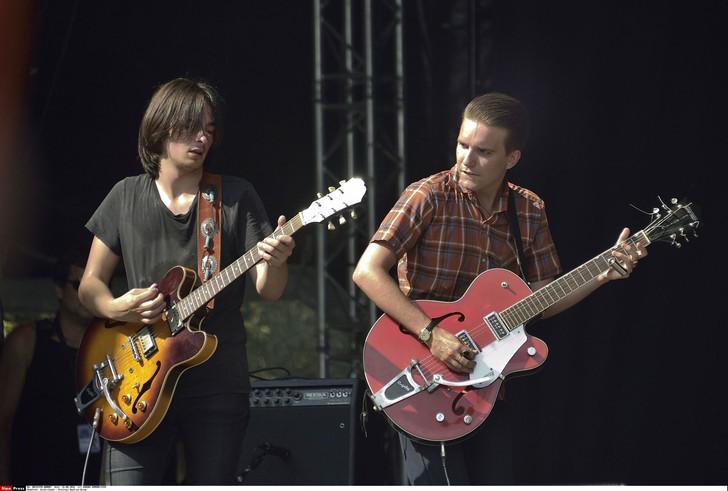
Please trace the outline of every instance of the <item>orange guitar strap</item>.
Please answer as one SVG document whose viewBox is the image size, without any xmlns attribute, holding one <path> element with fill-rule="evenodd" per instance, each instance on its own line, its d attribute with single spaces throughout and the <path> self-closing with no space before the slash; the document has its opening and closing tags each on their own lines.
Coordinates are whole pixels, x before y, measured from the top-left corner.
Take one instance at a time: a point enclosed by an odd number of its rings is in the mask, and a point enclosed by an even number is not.
<svg viewBox="0 0 728 491">
<path fill-rule="evenodd" d="M 200 229 L 198 240 L 198 273 L 201 283 L 207 282 L 220 269 L 221 231 L 222 227 L 221 200 L 221 180 L 220 175 L 208 172 L 204 172 L 200 185 L 200 194 L 198 198 L 198 222 Z M 214 297 L 207 304 L 207 309 L 212 309 L 214 305 Z"/>
</svg>

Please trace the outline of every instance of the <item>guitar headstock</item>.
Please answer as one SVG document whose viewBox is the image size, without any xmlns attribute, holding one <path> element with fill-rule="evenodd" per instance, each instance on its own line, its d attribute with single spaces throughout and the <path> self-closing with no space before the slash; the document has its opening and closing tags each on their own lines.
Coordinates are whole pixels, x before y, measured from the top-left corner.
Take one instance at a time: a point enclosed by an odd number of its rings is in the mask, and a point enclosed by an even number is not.
<svg viewBox="0 0 728 491">
<path fill-rule="evenodd" d="M 686 199 L 680 200 L 673 198 L 669 205 L 661 201 L 661 206 L 654 208 L 651 214 L 651 221 L 644 231 L 650 242 L 661 241 L 668 242 L 678 248 L 682 245 L 679 241 L 682 240 L 689 242 L 689 232 L 695 237 L 698 237 L 696 231 L 700 223 L 699 218 L 694 210 L 695 205 Z"/>
<path fill-rule="evenodd" d="M 352 178 L 347 181 L 341 181 L 339 188 L 333 189 L 326 195 L 320 197 L 315 201 L 305 210 L 300 213 L 304 224 L 318 222 L 322 222 L 360 203 L 366 191 L 366 187 L 363 180 L 359 178 Z"/>
</svg>

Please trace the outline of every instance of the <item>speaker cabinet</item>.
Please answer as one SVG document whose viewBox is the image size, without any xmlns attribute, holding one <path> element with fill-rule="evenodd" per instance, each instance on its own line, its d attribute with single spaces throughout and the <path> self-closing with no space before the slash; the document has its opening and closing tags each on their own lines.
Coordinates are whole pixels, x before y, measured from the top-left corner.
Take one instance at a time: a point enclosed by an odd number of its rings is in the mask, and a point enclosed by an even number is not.
<svg viewBox="0 0 728 491">
<path fill-rule="evenodd" d="M 360 421 L 364 382 L 358 379 L 287 379 L 271 381 L 253 381 L 250 398 L 251 416 L 244 440 L 238 470 L 238 483 L 248 485 L 316 484 L 320 485 L 385 484 L 389 470 L 386 447 L 387 426 L 379 415 L 373 419 L 370 415 L 365 437 Z"/>
</svg>

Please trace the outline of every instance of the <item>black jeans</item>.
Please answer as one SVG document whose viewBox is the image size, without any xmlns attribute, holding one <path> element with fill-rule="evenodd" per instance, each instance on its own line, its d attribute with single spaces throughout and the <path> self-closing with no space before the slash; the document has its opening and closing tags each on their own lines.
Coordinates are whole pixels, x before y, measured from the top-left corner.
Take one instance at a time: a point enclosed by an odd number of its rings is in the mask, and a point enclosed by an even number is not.
<svg viewBox="0 0 728 491">
<path fill-rule="evenodd" d="M 184 452 L 185 484 L 196 485 L 236 485 L 236 472 L 244 435 L 250 415 L 249 398 L 247 394 L 221 394 L 202 397 L 174 397 L 166 416 L 154 432 L 143 440 L 133 444 L 107 442 L 104 448 L 104 472 L 106 485 L 162 485 L 176 454 L 177 442 L 181 442 Z"/>
<path fill-rule="evenodd" d="M 474 435 L 460 443 L 445 445 L 445 467 L 442 459 L 440 446 L 417 443 L 400 434 L 400 443 L 402 447 L 405 468 L 409 485 L 445 485 L 449 484 L 454 485 L 509 485 L 514 483 L 512 437 L 506 401 L 497 401 L 491 413 Z"/>
</svg>

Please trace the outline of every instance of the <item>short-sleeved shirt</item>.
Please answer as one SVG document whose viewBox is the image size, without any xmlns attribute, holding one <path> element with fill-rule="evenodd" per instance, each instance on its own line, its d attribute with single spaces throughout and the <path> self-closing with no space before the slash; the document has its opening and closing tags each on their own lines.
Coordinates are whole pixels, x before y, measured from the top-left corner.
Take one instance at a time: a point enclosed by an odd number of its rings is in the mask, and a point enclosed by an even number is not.
<svg viewBox="0 0 728 491">
<path fill-rule="evenodd" d="M 115 185 L 86 225 L 91 232 L 122 259 L 129 288 L 146 287 L 158 282 L 172 267 L 183 266 L 197 273 L 198 269 L 197 249 L 199 230 L 197 219 L 197 198 L 187 214 L 174 215 L 163 203 L 153 179 L 144 174 L 123 179 Z M 246 334 L 241 309 L 245 291 L 244 274 L 231 283 L 215 296 L 214 310 L 203 321 L 202 330 L 218 337 L 218 348 L 209 360 L 185 372 L 177 387 L 176 394 L 205 395 L 214 392 L 245 392 L 250 388 L 245 348 Z M 221 264 L 217 273 L 239 258 L 272 232 L 270 221 L 258 194 L 247 180 L 230 176 L 221 176 L 222 220 Z"/>
<path fill-rule="evenodd" d="M 509 189 L 513 190 L 525 259 L 524 269 L 527 281 L 534 282 L 553 279 L 561 273 L 561 267 L 549 228 L 543 201 L 533 192 L 505 181 L 491 217 L 484 217 L 475 195 L 461 188 L 455 180 L 456 167 L 453 167 L 409 185 L 386 216 L 371 241 L 383 241 L 393 249 L 398 259 L 397 272 L 400 288 L 409 298 L 445 301 L 460 299 L 477 275 L 491 268 L 504 268 L 522 276 L 518 264 L 516 243 L 508 219 L 508 199 Z"/>
</svg>

